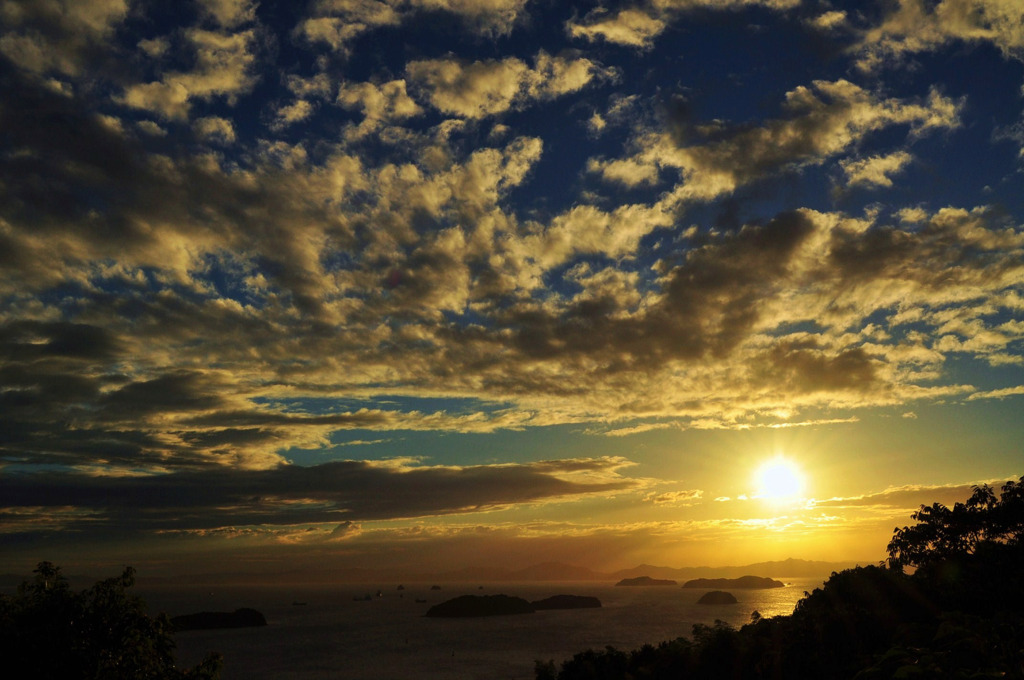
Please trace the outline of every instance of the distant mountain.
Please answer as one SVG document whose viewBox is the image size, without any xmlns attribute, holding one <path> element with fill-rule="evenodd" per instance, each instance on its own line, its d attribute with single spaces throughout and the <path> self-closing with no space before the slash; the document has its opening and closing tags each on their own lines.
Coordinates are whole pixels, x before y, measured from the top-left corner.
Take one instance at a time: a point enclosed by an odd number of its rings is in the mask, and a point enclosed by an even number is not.
<svg viewBox="0 0 1024 680">
<path fill-rule="evenodd" d="M 537 581 L 605 581 L 616 582 L 626 579 L 645 577 L 683 582 L 698 578 L 737 578 L 749 575 L 779 579 L 794 578 L 826 577 L 835 572 L 858 566 L 856 562 L 835 562 L 813 561 L 791 558 L 784 561 L 763 562 L 739 566 L 710 567 L 706 566 L 677 568 L 644 564 L 632 568 L 610 572 L 598 572 L 585 567 L 556 562 L 547 562 L 516 570 L 491 567 L 468 567 L 455 571 L 419 575 L 407 580 L 462 582 L 489 581 L 494 582 Z"/>
<path fill-rule="evenodd" d="M 747 575 L 735 579 L 725 578 L 699 578 L 685 582 L 682 587 L 689 589 L 720 589 L 724 588 L 743 589 L 763 589 L 780 588 L 786 585 L 782 582 L 771 578 Z"/>
<path fill-rule="evenodd" d="M 819 561 L 810 561 L 791 558 L 783 561 L 761 562 L 734 569 L 738 571 L 744 571 L 762 576 L 779 577 L 805 577 L 828 576 L 832 573 L 859 566 L 875 565 L 878 561 L 836 563 Z"/>
<path fill-rule="evenodd" d="M 604 580 L 608 576 L 589 569 L 561 563 L 547 562 L 512 572 L 513 580 L 519 580 L 530 581 L 534 580 L 557 581 L 579 581 Z"/>
<path fill-rule="evenodd" d="M 826 577 L 835 572 L 858 566 L 856 562 L 835 562 L 813 561 L 791 558 L 784 561 L 763 562 L 739 566 L 710 567 L 706 566 L 675 568 L 644 565 L 615 572 L 609 575 L 613 579 L 618 579 L 642 576 L 673 579 L 684 581 L 700 578 L 737 578 L 747 575 L 775 578 L 795 578 Z"/>
<path fill-rule="evenodd" d="M 784 561 L 763 562 L 739 566 L 710 567 L 706 566 L 677 568 L 644 564 L 632 568 L 610 572 L 600 572 L 584 567 L 555 562 L 547 562 L 516 570 L 491 567 L 479 568 L 469 567 L 439 574 L 421 575 L 417 580 L 442 580 L 452 582 L 497 581 L 504 582 L 527 581 L 606 581 L 615 582 L 642 577 L 683 582 L 699 578 L 737 578 L 750 575 L 777 579 L 794 578 L 826 577 L 835 572 L 858 566 L 856 562 L 835 562 L 813 561 L 791 558 Z"/>
<path fill-rule="evenodd" d="M 710 567 L 706 566 L 678 568 L 645 564 L 612 572 L 599 572 L 585 567 L 557 562 L 547 562 L 516 569 L 488 566 L 470 566 L 448 571 L 419 571 L 408 568 L 324 568 L 312 570 L 292 570 L 269 573 L 250 573 L 224 572 L 191 574 L 176 576 L 152 576 L 142 573 L 137 580 L 140 588 L 165 584 L 255 584 L 268 583 L 301 585 L 358 583 L 392 587 L 400 583 L 428 582 L 475 584 L 505 582 L 604 582 L 615 583 L 624 579 L 645 577 L 683 582 L 699 578 L 736 578 L 747 575 L 780 579 L 821 577 L 824 581 L 831 573 L 857 566 L 854 562 L 830 562 L 789 559 L 784 561 L 764 562 L 739 566 Z M 11 575 L 9 580 L 14 586 L 26 577 Z"/>
</svg>

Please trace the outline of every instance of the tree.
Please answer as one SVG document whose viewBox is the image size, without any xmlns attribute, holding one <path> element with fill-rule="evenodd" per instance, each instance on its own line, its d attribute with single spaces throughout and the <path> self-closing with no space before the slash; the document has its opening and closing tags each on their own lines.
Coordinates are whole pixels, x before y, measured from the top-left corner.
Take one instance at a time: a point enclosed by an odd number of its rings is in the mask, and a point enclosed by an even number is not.
<svg viewBox="0 0 1024 680">
<path fill-rule="evenodd" d="M 1024 476 L 1017 482 L 1010 481 L 1002 487 L 1001 496 L 997 499 L 992 488 L 987 485 L 974 487 L 972 495 L 965 503 L 955 503 L 952 509 L 940 503 L 922 507 L 911 516 L 918 524 L 894 529 L 894 534 L 887 548 L 889 567 L 900 571 L 907 566 L 920 568 L 951 559 L 974 554 L 981 546 L 994 543 L 1018 546 L 1024 541 Z"/>
<path fill-rule="evenodd" d="M 21 583 L 16 596 L 0 596 L 0 653 L 9 667 L 20 668 L 25 677 L 102 680 L 216 680 L 220 675 L 220 655 L 210 655 L 194 669 L 180 670 L 175 667 L 173 629 L 167 616 L 148 617 L 143 600 L 127 591 L 134 585 L 135 569 L 127 566 L 121 576 L 100 581 L 84 591 L 74 593 L 58 567 L 49 562 L 40 562 L 34 572 L 34 580 Z"/>
</svg>

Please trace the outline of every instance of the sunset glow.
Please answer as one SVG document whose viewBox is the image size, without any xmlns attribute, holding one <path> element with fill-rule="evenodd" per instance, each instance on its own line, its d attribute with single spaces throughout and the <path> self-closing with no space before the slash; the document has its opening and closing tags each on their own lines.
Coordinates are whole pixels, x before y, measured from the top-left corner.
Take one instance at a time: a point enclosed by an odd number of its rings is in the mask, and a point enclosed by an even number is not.
<svg viewBox="0 0 1024 680">
<path fill-rule="evenodd" d="M 189 0 L 171 4 L 125 0 L 23 0 L 0 3 L 0 569 L 30 574 L 36 559 L 54 560 L 73 573 L 102 573 L 110 563 L 158 572 L 315 570 L 419 573 L 557 562 L 600 569 L 810 559 L 876 563 L 909 507 L 967 497 L 973 485 L 1024 475 L 1024 22 L 1006 0 L 867 1 L 856 11 L 826 0 L 640 0 L 624 3 L 517 0 Z"/>
</svg>

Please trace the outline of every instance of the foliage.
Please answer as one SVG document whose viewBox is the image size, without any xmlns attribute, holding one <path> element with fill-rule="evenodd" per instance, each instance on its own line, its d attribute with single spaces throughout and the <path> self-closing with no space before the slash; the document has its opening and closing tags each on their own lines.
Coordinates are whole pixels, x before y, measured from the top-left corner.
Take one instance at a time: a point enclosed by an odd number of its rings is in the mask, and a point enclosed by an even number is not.
<svg viewBox="0 0 1024 680">
<path fill-rule="evenodd" d="M 212 654 L 194 669 L 180 670 L 175 667 L 172 628 L 166 616 L 148 617 L 142 599 L 127 592 L 134 584 L 135 569 L 127 567 L 120 577 L 105 579 L 80 592 L 74 592 L 58 566 L 46 561 L 38 563 L 32 582 L 23 582 L 14 596 L 0 596 L 0 653 L 8 666 L 21 669 L 23 677 L 98 680 L 215 680 L 220 677 L 221 657 Z"/>
<path fill-rule="evenodd" d="M 536 680 L 768 680 L 798 678 L 829 680 L 877 680 L 903 678 L 997 678 L 1024 680 L 1024 548 L 1024 480 L 1004 485 L 1000 498 L 987 486 L 976 488 L 968 500 L 949 509 L 937 503 L 914 514 L 917 525 L 895 530 L 888 566 L 861 567 L 833 574 L 827 582 L 799 602 L 792 615 L 767 618 L 753 615 L 750 623 L 737 630 L 723 623 L 694 626 L 689 640 L 682 638 L 626 653 L 609 647 L 603 652 L 587 650 L 560 664 L 537 662 Z M 903 566 L 917 567 L 912 576 L 904 573 Z"/>
<path fill-rule="evenodd" d="M 912 515 L 917 525 L 894 529 L 894 535 L 888 546 L 889 564 L 892 568 L 920 567 L 956 557 L 972 554 L 983 544 L 992 542 L 1018 544 L 1024 541 L 1024 476 L 1017 482 L 1009 482 L 1003 486 L 1001 496 L 997 499 L 992 488 L 987 485 L 975 487 L 971 496 L 965 503 L 955 503 L 952 509 L 940 503 L 924 506 Z"/>
</svg>

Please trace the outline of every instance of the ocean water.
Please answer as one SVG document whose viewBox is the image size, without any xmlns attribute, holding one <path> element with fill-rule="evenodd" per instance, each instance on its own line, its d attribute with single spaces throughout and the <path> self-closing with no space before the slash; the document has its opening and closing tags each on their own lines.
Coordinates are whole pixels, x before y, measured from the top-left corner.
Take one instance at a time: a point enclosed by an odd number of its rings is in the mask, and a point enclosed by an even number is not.
<svg viewBox="0 0 1024 680">
<path fill-rule="evenodd" d="M 750 621 L 753 610 L 765 616 L 790 614 L 803 594 L 821 585 L 823 579 L 782 579 L 787 587 L 767 590 L 732 590 L 738 605 L 696 605 L 704 590 L 665 586 L 617 587 L 609 583 L 519 583 L 474 585 L 442 584 L 442 590 L 431 590 L 430 584 L 381 585 L 190 587 L 139 588 L 151 614 L 161 611 L 173 615 L 202 611 L 230 611 L 242 607 L 256 608 L 267 617 L 268 627 L 184 632 L 176 634 L 178 664 L 196 665 L 208 651 L 218 651 L 225 657 L 224 680 L 532 680 L 535 660 L 555 659 L 556 664 L 587 648 L 602 649 L 609 645 L 625 651 L 690 634 L 694 623 L 713 623 L 717 618 L 738 627 Z M 524 615 L 453 619 L 423 617 L 429 606 L 460 595 L 499 593 L 535 600 L 558 594 L 591 595 L 601 599 L 602 608 L 544 611 Z M 370 601 L 353 599 L 370 593 Z"/>
</svg>

